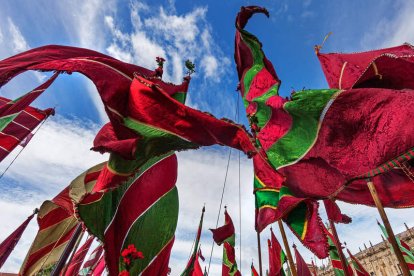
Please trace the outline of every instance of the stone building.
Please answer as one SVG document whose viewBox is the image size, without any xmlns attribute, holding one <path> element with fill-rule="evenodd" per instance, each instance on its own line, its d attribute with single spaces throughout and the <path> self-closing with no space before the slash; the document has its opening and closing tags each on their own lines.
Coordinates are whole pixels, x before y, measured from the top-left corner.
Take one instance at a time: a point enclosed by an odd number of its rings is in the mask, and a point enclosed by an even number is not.
<svg viewBox="0 0 414 276">
<path fill-rule="evenodd" d="M 360 247 L 360 252 L 352 252 L 353 254 L 360 262 L 364 267 L 371 275 L 380 276 L 393 276 L 402 275 L 402 273 L 397 260 L 395 254 L 391 251 L 389 242 L 383 238 L 383 241 L 377 244 L 373 245 L 369 241 L 370 245 L 363 245 L 363 248 Z M 414 228 L 407 228 L 407 230 L 397 235 L 401 239 L 407 243 L 411 248 L 414 248 Z M 334 275 L 333 269 L 330 261 L 328 266 L 318 268 L 318 276 L 329 276 Z M 350 260 L 348 257 L 348 263 Z"/>
</svg>

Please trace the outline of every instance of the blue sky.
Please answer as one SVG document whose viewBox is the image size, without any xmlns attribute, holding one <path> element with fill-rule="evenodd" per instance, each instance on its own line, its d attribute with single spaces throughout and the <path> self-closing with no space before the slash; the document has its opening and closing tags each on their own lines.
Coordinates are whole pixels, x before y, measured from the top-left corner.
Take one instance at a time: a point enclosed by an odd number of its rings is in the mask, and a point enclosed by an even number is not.
<svg viewBox="0 0 414 276">
<path fill-rule="evenodd" d="M 282 82 L 281 94 L 289 96 L 291 89 L 314 88 L 325 88 L 327 85 L 312 46 L 320 43 L 328 32 L 334 32 L 325 44 L 323 51 L 350 52 L 390 46 L 408 42 L 414 43 L 414 4 L 409 1 L 317 1 L 313 0 L 297 1 L 282 0 L 278 1 L 125 1 L 118 0 L 64 1 L 41 0 L 34 2 L 19 0 L 5 0 L 0 2 L 0 59 L 46 44 L 61 44 L 90 48 L 148 68 L 156 68 L 155 56 L 163 56 L 166 60 L 165 80 L 179 82 L 184 74 L 184 61 L 190 57 L 198 67 L 190 88 L 189 105 L 221 117 L 234 118 L 237 99 L 237 80 L 233 58 L 235 17 L 241 5 L 264 5 L 270 12 L 270 19 L 262 15 L 255 16 L 246 28 L 259 37 Z M 0 187 L 6 191 L 0 194 L 0 220 L 9 222 L 0 226 L 0 241 L 15 228 L 42 201 L 54 195 L 85 169 L 108 158 L 89 151 L 94 136 L 106 118 L 94 87 L 85 77 L 75 74 L 61 77 L 34 104 L 43 108 L 56 106 L 57 115 L 45 124 L 5 176 L 0 181 Z M 178 183 L 181 209 L 176 243 L 173 250 L 171 265 L 175 276 L 183 268 L 190 249 L 202 203 L 207 202 L 206 221 L 202 244 L 204 255 L 210 255 L 211 237 L 206 228 L 215 226 L 219 198 L 224 178 L 228 149 L 215 147 L 194 152 L 179 153 L 180 173 Z M 252 258 L 257 263 L 253 225 L 253 197 L 251 191 L 251 162 L 242 156 L 242 269 L 246 274 Z M 355 218 L 352 226 L 339 226 L 339 231 L 354 252 L 370 239 L 375 243 L 381 240 L 378 230 L 374 224 L 377 215 L 374 209 L 360 206 L 343 205 L 345 210 Z M 224 200 L 238 226 L 238 168 L 237 155 L 233 152 Z M 23 75 L 0 90 L 2 96 L 14 98 L 36 86 L 47 74 L 41 73 Z M 34 221 L 13 255 L 2 270 L 17 271 L 36 229 Z M 397 232 L 403 229 L 402 221 L 414 225 L 412 211 L 389 211 Z M 212 271 L 219 272 L 221 249 L 215 248 Z M 301 251 L 308 262 L 313 255 L 301 247 Z M 2 170 L 11 160 L 12 156 L 0 164 Z M 299 243 L 289 234 L 291 242 Z M 242 124 L 247 121 L 241 116 Z"/>
</svg>

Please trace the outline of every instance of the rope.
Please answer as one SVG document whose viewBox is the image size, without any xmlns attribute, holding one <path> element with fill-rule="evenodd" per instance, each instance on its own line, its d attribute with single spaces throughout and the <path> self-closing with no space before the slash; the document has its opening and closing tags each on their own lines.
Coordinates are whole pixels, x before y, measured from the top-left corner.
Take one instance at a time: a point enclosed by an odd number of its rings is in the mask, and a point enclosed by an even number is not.
<svg viewBox="0 0 414 276">
<path fill-rule="evenodd" d="M 1 179 L 11 166 L 23 151 L 27 146 L 26 144 L 18 153 L 11 162 L 6 168 L 0 176 L 0 180 Z M 49 117 L 49 116 L 44 119 L 46 120 L 43 120 L 39 126 L 33 133 L 33 135 L 31 139 L 34 137 L 38 130 L 39 130 Z"/>
<path fill-rule="evenodd" d="M 221 197 L 219 208 L 219 210 L 216 223 L 216 229 L 218 226 L 218 224 L 221 211 L 224 194 L 226 184 L 228 173 L 229 166 L 231 157 L 231 150 L 230 148 L 229 152 L 227 164 L 226 170 L 223 187 Z M 209 273 L 211 262 L 214 246 L 215 243 L 213 239 L 212 243 L 211 250 L 210 254 L 208 267 L 207 271 L 207 275 L 209 275 Z"/>
<path fill-rule="evenodd" d="M 231 148 L 230 148 L 228 157 L 225 175 L 222 192 L 220 201 L 219 210 L 216 223 L 216 229 L 218 226 L 218 224 L 222 206 L 225 189 L 226 184 L 227 180 L 228 172 L 230 163 L 231 155 Z M 213 239 L 211 249 L 208 266 L 207 273 L 208 276 L 209 274 L 209 272 L 211 264 L 212 256 L 214 248 L 214 245 L 215 243 Z M 238 117 L 239 115 L 239 101 L 240 93 L 238 93 L 238 97 L 236 103 L 235 122 Z M 240 174 L 240 166 L 239 168 L 239 176 Z"/>
</svg>

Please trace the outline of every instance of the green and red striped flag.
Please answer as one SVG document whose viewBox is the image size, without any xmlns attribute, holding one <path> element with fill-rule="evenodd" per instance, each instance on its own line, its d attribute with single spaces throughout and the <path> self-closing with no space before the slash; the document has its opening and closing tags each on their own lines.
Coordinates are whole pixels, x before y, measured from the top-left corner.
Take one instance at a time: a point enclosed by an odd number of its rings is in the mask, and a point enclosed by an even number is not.
<svg viewBox="0 0 414 276">
<path fill-rule="evenodd" d="M 271 229 L 271 240 L 268 240 L 269 262 L 269 275 L 272 276 L 276 276 L 285 275 L 285 273 L 283 269 L 283 265 L 286 261 L 286 256 L 274 234 L 272 228 Z"/>
<path fill-rule="evenodd" d="M 261 43 L 255 36 L 243 29 L 251 16 L 256 13 L 263 13 L 268 16 L 267 10 L 259 7 L 250 6 L 241 8 L 236 20 L 236 45 L 235 57 L 240 83 L 240 90 L 246 110 L 247 115 L 257 146 L 261 149 L 260 154 L 254 155 L 254 189 L 256 205 L 256 229 L 260 232 L 268 225 L 282 218 L 298 238 L 318 256 L 322 258 L 328 256 L 327 241 L 320 223 L 318 212 L 318 204 L 314 200 L 298 196 L 284 183 L 290 178 L 282 175 L 278 170 L 298 159 L 310 148 L 315 138 L 315 132 L 318 127 L 319 116 L 323 113 L 323 108 L 336 91 L 332 90 L 316 91 L 309 94 L 320 94 L 319 100 L 312 108 L 312 118 L 305 122 L 300 121 L 302 111 L 308 110 L 306 98 L 300 101 L 289 103 L 278 94 L 280 82 L 272 65 L 263 52 Z M 282 151 L 289 155 L 289 161 L 278 153 Z M 282 148 L 285 144 L 289 146 L 287 151 Z M 286 110 L 282 107 L 286 104 Z M 301 127 L 305 129 L 301 133 Z"/>
<path fill-rule="evenodd" d="M 212 232 L 214 241 L 219 245 L 223 244 L 223 255 L 222 272 L 222 276 L 239 276 L 241 275 L 237 267 L 235 255 L 235 229 L 232 220 L 227 211 L 226 207 L 224 212 L 225 218 L 225 224 L 217 229 L 210 229 Z"/>
<path fill-rule="evenodd" d="M 398 238 L 398 236 L 395 236 L 395 238 L 401 251 L 405 261 L 411 273 L 411 275 L 414 275 L 414 255 L 409 246 L 403 241 Z M 389 238 L 388 234 L 384 226 L 377 221 L 377 223 L 382 231 L 384 235 L 388 240 Z M 392 246 L 390 246 L 391 248 L 391 250 L 393 250 Z"/>
<path fill-rule="evenodd" d="M 132 245 L 143 253 L 144 258 L 134 260 L 129 269 L 131 275 L 166 275 L 171 251 L 174 241 L 178 215 L 178 194 L 176 185 L 177 173 L 177 157 L 173 154 L 169 154 L 147 163 L 141 170 L 130 179 L 115 189 L 89 194 L 77 205 L 79 217 L 83 221 L 90 232 L 104 243 L 106 265 L 111 275 L 116 275 L 125 269 L 121 252 L 129 246 Z"/>
<path fill-rule="evenodd" d="M 335 276 L 344 276 L 345 274 L 344 269 L 349 269 L 347 264 L 347 267 L 343 268 L 337 246 L 335 242 L 335 240 L 332 234 L 325 228 L 324 228 L 326 234 L 328 238 L 329 250 L 329 255 L 331 259 L 331 261 Z M 352 275 L 353 273 L 349 274 Z"/>
<path fill-rule="evenodd" d="M 370 275 L 365 269 L 355 256 L 353 256 L 349 250 L 348 248 L 347 251 L 351 259 L 352 266 L 353 266 L 356 272 L 357 276 L 370 276 Z"/>
<path fill-rule="evenodd" d="M 84 264 L 82 268 L 79 273 L 79 274 L 83 276 L 90 275 L 90 274 L 95 268 L 97 266 L 101 256 L 103 252 L 103 246 L 100 244 L 93 250 L 88 259 Z"/>
<path fill-rule="evenodd" d="M 202 274 L 201 267 L 198 260 L 200 249 L 199 251 L 199 246 L 201 235 L 202 229 L 205 210 L 205 207 L 203 207 L 196 236 L 194 244 L 193 252 L 192 253 L 184 271 L 181 275 L 182 276 L 193 276 L 197 275 L 201 272 L 201 276 Z"/>
<path fill-rule="evenodd" d="M 252 262 L 251 267 L 251 276 L 259 276 L 259 275 L 254 266 Z"/>
</svg>

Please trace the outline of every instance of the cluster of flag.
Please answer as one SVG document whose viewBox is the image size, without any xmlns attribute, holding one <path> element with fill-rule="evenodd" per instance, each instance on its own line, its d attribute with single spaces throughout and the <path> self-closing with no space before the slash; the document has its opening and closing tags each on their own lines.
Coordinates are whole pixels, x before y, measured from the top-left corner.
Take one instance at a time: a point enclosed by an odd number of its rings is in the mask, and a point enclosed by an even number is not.
<svg viewBox="0 0 414 276">
<path fill-rule="evenodd" d="M 98 133 L 93 143 L 93 151 L 110 153 L 109 160 L 86 171 L 54 198 L 43 203 L 37 216 L 39 230 L 20 271 L 23 276 L 54 271 L 62 254 L 81 226 L 102 242 L 82 268 L 80 267 L 92 242 L 92 237 L 75 253 L 64 270 L 70 274 L 99 272 L 106 266 L 112 276 L 120 272 L 135 275 L 166 275 L 178 219 L 177 162 L 175 152 L 217 144 L 235 148 L 253 158 L 256 214 L 255 227 L 259 233 L 274 221 L 284 220 L 299 240 L 320 258 L 330 256 L 336 275 L 350 274 L 349 266 L 340 262 L 341 246 L 320 222 L 317 200 L 329 198 L 367 205 L 375 204 L 364 179 L 375 177 L 379 199 L 385 207 L 401 207 L 414 206 L 414 194 L 405 192 L 412 190 L 414 170 L 409 162 L 414 158 L 414 125 L 405 123 L 414 116 L 412 96 L 414 81 L 410 72 L 414 72 L 414 49 L 408 45 L 356 54 L 322 54 L 317 46 L 317 54 L 329 84 L 330 89 L 308 90 L 292 93 L 289 100 L 277 94 L 281 83 L 270 61 L 266 58 L 259 40 L 244 29 L 250 18 L 256 13 L 269 15 L 266 9 L 252 6 L 242 8 L 236 19 L 235 57 L 242 95 L 252 134 L 242 126 L 186 106 L 185 101 L 191 77 L 187 76 L 177 85 L 164 82 L 162 76 L 164 59 L 157 57 L 158 69 L 151 70 L 123 62 L 98 52 L 74 47 L 46 46 L 34 49 L 0 61 L 0 87 L 19 74 L 29 70 L 54 71 L 52 77 L 38 87 L 14 101 L 0 97 L 0 162 L 19 144 L 26 146 L 37 126 L 53 113 L 53 109 L 39 110 L 29 105 L 51 85 L 60 73 L 78 72 L 88 77 L 96 86 L 110 121 Z M 240 275 L 235 258 L 235 229 L 230 217 L 225 210 L 225 225 L 212 231 L 215 242 L 223 247 L 222 275 Z M 269 242 L 269 275 L 282 275 L 286 258 L 272 231 Z M 183 275 L 201 275 L 199 242 L 203 219 L 202 215 L 194 249 Z M 8 256 L 31 217 L 0 246 L 0 266 Z M 122 252 L 131 246 L 142 251 L 142 256 L 122 270 Z M 336 222 L 350 222 L 333 201 L 324 201 L 329 217 Z M 398 240 L 398 244 L 410 269 L 414 270 L 414 256 L 405 243 Z M 295 248 L 297 268 L 300 275 L 311 275 L 309 268 Z M 353 268 L 363 276 L 366 272 L 352 255 Z M 186 62 L 190 73 L 194 71 L 192 63 Z M 105 258 L 100 257 L 104 250 Z"/>
</svg>

